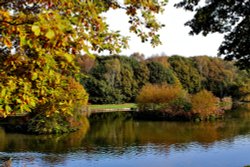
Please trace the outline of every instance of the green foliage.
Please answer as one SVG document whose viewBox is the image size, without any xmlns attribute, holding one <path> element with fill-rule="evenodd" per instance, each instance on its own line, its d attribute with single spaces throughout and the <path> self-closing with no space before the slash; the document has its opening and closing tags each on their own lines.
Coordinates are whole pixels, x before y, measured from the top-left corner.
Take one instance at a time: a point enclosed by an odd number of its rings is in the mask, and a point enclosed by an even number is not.
<svg viewBox="0 0 250 167">
<path fill-rule="evenodd" d="M 232 92 L 231 91 L 235 88 L 232 88 L 236 85 L 239 85 L 239 78 L 242 74 L 237 69 L 232 62 L 223 61 L 222 59 L 218 58 L 213 58 L 205 56 L 198 56 L 200 57 L 195 57 L 193 58 L 195 65 L 202 77 L 202 87 L 210 91 L 211 91 L 217 96 L 221 98 L 227 96 L 233 96 Z"/>
<path fill-rule="evenodd" d="M 230 91 L 231 95 L 232 96 L 234 100 L 245 101 L 250 101 L 250 86 L 249 88 L 250 82 L 250 73 L 244 70 L 245 71 L 240 70 L 242 71 L 238 71 L 238 74 L 235 82 L 231 87 Z"/>
<path fill-rule="evenodd" d="M 216 33 L 216 32 L 225 34 L 224 40 L 221 45 L 219 49 L 219 55 L 224 56 L 226 60 L 237 60 L 236 64 L 241 68 L 249 70 L 250 68 L 250 26 L 249 28 L 250 22 L 249 14 L 250 8 L 250 0 L 244 1 L 235 0 L 227 1 L 229 0 L 211 1 L 205 1 L 204 5 L 202 0 L 193 0 L 189 1 L 185 0 L 182 0 L 177 6 L 188 10 L 195 11 L 194 18 L 186 23 L 187 26 L 191 27 L 191 31 L 190 34 L 197 34 L 201 33 L 206 36 L 210 33 Z"/>
<path fill-rule="evenodd" d="M 240 98 L 238 99 L 245 102 L 250 102 L 250 82 L 248 79 L 248 81 L 241 85 L 240 85 L 238 90 L 240 91 L 238 93 Z"/>
<path fill-rule="evenodd" d="M 123 102 L 123 98 L 124 96 L 122 95 L 120 90 L 110 86 L 105 80 L 98 80 L 92 77 L 90 77 L 83 81 L 84 82 L 84 86 L 90 95 L 89 100 L 90 103 L 95 104 L 112 104 L 121 103 Z"/>
<path fill-rule="evenodd" d="M 189 98 L 185 97 L 180 97 L 176 99 L 170 102 L 172 103 L 169 104 L 171 108 L 171 110 L 176 112 L 179 111 L 179 112 L 182 111 L 187 112 L 191 111 L 192 107 L 192 103 L 191 105 Z"/>
<path fill-rule="evenodd" d="M 148 78 L 149 72 L 145 64 L 139 62 L 133 58 L 129 58 L 124 56 L 112 56 L 102 57 L 97 56 L 96 59 L 95 64 L 89 72 L 90 77 L 87 78 L 82 82 L 90 95 L 90 103 L 97 104 L 108 104 L 129 102 L 134 101 L 139 89 L 147 82 Z"/>
<path fill-rule="evenodd" d="M 122 103 L 125 96 L 121 94 L 121 90 L 119 89 L 118 88 L 120 84 L 121 80 L 121 65 L 119 59 L 116 57 L 96 57 L 96 59 L 94 67 L 89 72 L 90 76 L 83 81 L 84 86 L 87 90 L 87 91 L 90 95 L 90 103 L 97 104 L 105 104 Z"/>
<path fill-rule="evenodd" d="M 121 76 L 121 84 L 120 88 L 122 89 L 122 94 L 126 96 L 125 102 L 134 102 L 139 90 L 148 82 L 149 75 L 149 71 L 145 63 L 144 62 L 140 62 L 137 60 L 133 58 L 129 58 L 125 56 L 120 56 L 119 58 L 122 65 Z"/>
<path fill-rule="evenodd" d="M 147 63 L 147 66 L 150 72 L 149 81 L 149 82 L 154 84 L 158 84 L 166 82 L 166 83 L 173 84 L 175 80 L 174 81 L 174 76 L 172 75 L 174 75 L 170 69 L 165 67 L 160 63 L 158 62 L 151 61 Z"/>
<path fill-rule="evenodd" d="M 134 78 L 134 76 L 132 68 L 128 65 L 123 65 L 121 71 L 121 82 L 119 87 L 120 87 L 121 92 L 124 96 L 124 101 L 126 102 L 130 102 L 132 98 L 134 98 L 136 95 L 138 90 L 138 86 Z"/>
<path fill-rule="evenodd" d="M 148 82 L 149 76 L 150 74 L 146 64 L 143 60 L 139 60 L 133 57 L 134 56 L 130 57 L 122 56 L 120 58 L 121 63 L 125 65 L 130 66 L 132 70 L 131 73 L 133 73 L 133 77 L 135 82 L 136 82 L 138 89 L 140 89 Z M 137 92 L 138 94 L 138 91 Z"/>
<path fill-rule="evenodd" d="M 189 58 L 187 58 L 179 56 L 171 56 L 168 60 L 172 68 L 184 89 L 188 90 L 189 93 L 193 93 L 198 92 L 201 88 L 201 81 L 202 79 L 198 71 L 197 70 L 194 66 L 194 62 Z"/>
<path fill-rule="evenodd" d="M 168 57 L 164 56 L 152 57 L 143 61 L 142 59 L 138 60 L 135 56 L 125 57 L 127 56 L 96 56 L 96 59 L 92 59 L 90 60 L 86 59 L 86 63 L 89 62 L 89 71 L 87 74 L 91 76 L 82 82 L 90 95 L 90 102 L 94 104 L 134 102 L 139 90 L 147 83 L 159 84 L 164 83 L 173 84 L 183 88 L 192 94 L 198 92 L 203 89 L 209 90 L 218 97 L 222 98 L 229 96 L 236 100 L 242 100 L 246 101 L 249 97 L 248 85 L 249 79 L 249 72 L 237 69 L 232 62 L 228 62 L 218 58 L 214 58 L 206 56 L 199 56 L 188 58 L 177 56 Z"/>
</svg>

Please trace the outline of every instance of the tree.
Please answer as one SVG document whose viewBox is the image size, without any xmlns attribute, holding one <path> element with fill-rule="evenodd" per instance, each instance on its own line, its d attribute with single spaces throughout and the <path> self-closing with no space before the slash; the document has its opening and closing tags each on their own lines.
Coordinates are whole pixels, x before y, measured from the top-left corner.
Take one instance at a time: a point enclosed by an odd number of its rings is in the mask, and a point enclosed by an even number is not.
<svg viewBox="0 0 250 167">
<path fill-rule="evenodd" d="M 168 63 L 168 58 L 170 58 L 165 55 L 160 55 L 162 56 L 153 56 L 148 58 L 147 61 L 157 62 L 161 64 L 166 68 L 169 68 L 170 66 L 169 61 Z"/>
<path fill-rule="evenodd" d="M 134 101 L 139 89 L 148 81 L 149 72 L 146 66 L 143 62 L 139 62 L 132 57 L 120 56 L 96 56 L 95 66 L 89 71 L 89 77 L 83 80 L 82 84 L 83 84 L 90 96 L 90 102 L 93 103 L 103 104 L 104 103 L 113 103 L 134 102 Z"/>
<path fill-rule="evenodd" d="M 124 95 L 122 93 L 121 95 L 121 90 L 118 89 L 110 86 L 110 84 L 105 80 L 101 80 L 97 79 L 92 76 L 91 76 L 84 81 L 84 86 L 89 94 L 89 102 L 93 104 L 109 104 L 122 103 L 124 99 Z"/>
<path fill-rule="evenodd" d="M 158 83 L 158 84 L 162 83 L 166 82 L 164 83 L 174 84 L 175 82 L 175 80 L 173 72 L 169 69 L 163 66 L 161 63 L 152 61 L 147 63 L 147 66 L 150 72 L 149 78 L 149 82 L 154 84 Z"/>
<path fill-rule="evenodd" d="M 239 84 L 237 80 L 240 75 L 237 69 L 232 62 L 223 61 L 222 59 L 218 58 L 214 58 L 206 56 L 198 56 L 192 58 L 194 62 L 195 66 L 198 70 L 200 74 L 202 77 L 202 88 L 204 88 L 210 91 L 218 97 L 222 98 L 226 96 L 234 96 L 234 93 L 231 91 L 235 89 L 236 88 L 232 88 L 233 86 L 240 85 Z M 245 81 L 242 82 L 245 83 Z"/>
<path fill-rule="evenodd" d="M 118 58 L 118 56 L 96 56 L 95 66 L 90 70 L 88 78 L 84 79 L 82 83 L 86 89 L 90 96 L 90 103 L 99 104 L 105 104 L 118 103 L 122 103 L 124 98 L 124 96 L 121 92 L 120 86 L 121 84 L 121 64 Z"/>
<path fill-rule="evenodd" d="M 237 74 L 239 74 L 238 75 L 235 81 L 235 84 L 231 86 L 230 93 L 231 93 L 234 100 L 243 101 L 250 101 L 250 73 L 245 71 L 240 70 Z"/>
<path fill-rule="evenodd" d="M 31 131 L 46 133 L 59 133 L 71 128 L 75 121 L 70 118 L 78 114 L 75 113 L 76 105 L 84 105 L 87 101 L 87 95 L 85 91 L 78 81 L 80 69 L 76 64 L 76 56 L 85 53 L 91 56 L 91 51 L 100 52 L 106 50 L 113 52 L 119 52 L 122 48 L 127 47 L 127 42 L 128 38 L 122 36 L 117 32 L 110 31 L 102 14 L 110 9 L 121 9 L 125 10 L 130 19 L 130 30 L 138 35 L 143 42 L 149 40 L 153 46 L 160 44 L 159 36 L 156 32 L 163 26 L 155 19 L 155 14 L 163 12 L 163 6 L 166 5 L 166 0 L 161 0 L 157 1 L 153 0 L 137 1 L 128 0 L 121 4 L 114 0 L 87 0 L 81 1 L 59 0 L 15 0 L 11 1 L 7 0 L 0 0 L 0 117 L 5 117 L 17 114 L 28 114 L 32 117 L 30 123 L 31 127 Z"/>
<path fill-rule="evenodd" d="M 184 89 L 188 90 L 189 93 L 194 93 L 198 92 L 201 88 L 201 79 L 202 79 L 198 71 L 194 66 L 194 62 L 189 58 L 187 58 L 179 56 L 173 56 L 168 59 L 168 60 L 171 66 L 171 67 L 177 76 L 182 85 Z"/>
<path fill-rule="evenodd" d="M 240 68 L 245 69 L 250 69 L 250 21 L 250 0 L 224 0 L 216 1 L 208 0 L 204 3 L 200 0 L 183 0 L 175 6 L 182 7 L 187 10 L 195 11 L 194 18 L 186 23 L 185 25 L 190 26 L 192 30 L 191 30 L 190 34 L 197 34 L 201 33 L 206 36 L 207 34 L 216 32 L 225 34 L 224 40 L 221 45 L 219 49 L 219 55 L 224 56 L 226 60 L 237 60 L 237 64 Z"/>
<path fill-rule="evenodd" d="M 129 56 L 135 59 L 140 62 L 143 62 L 145 59 L 145 55 L 141 53 L 137 52 L 134 53 Z"/>
<path fill-rule="evenodd" d="M 195 94 L 191 97 L 192 109 L 192 113 L 194 114 L 198 114 L 199 117 L 204 118 L 209 117 L 207 116 L 219 114 L 219 108 L 218 104 L 219 102 L 217 98 L 213 94 L 213 93 L 206 90 L 201 90 L 201 91 Z M 204 100 L 205 99 L 207 100 Z"/>
</svg>

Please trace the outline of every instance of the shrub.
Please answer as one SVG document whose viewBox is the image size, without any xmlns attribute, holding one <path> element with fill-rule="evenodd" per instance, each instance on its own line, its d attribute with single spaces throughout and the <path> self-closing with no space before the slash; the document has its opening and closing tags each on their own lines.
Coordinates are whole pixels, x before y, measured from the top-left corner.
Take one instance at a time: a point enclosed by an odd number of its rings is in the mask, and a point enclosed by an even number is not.
<svg viewBox="0 0 250 167">
<path fill-rule="evenodd" d="M 188 99 L 187 92 L 180 87 L 175 85 L 162 84 L 160 85 L 146 84 L 141 90 L 139 94 L 136 99 L 136 101 L 140 110 L 165 110 L 171 108 L 175 105 L 175 106 L 180 104 L 184 106 L 188 103 Z M 184 107 L 187 108 L 189 107 Z"/>
<path fill-rule="evenodd" d="M 181 98 L 178 98 L 174 100 L 170 103 L 171 110 L 176 112 L 178 111 L 182 112 L 180 111 L 189 112 L 191 110 L 192 106 L 191 102 L 190 102 L 189 98 L 185 98 L 179 97 Z"/>
<path fill-rule="evenodd" d="M 200 118 L 207 117 L 213 115 L 217 115 L 219 110 L 219 108 L 218 103 L 219 103 L 217 98 L 210 92 L 206 90 L 203 90 L 199 92 L 192 96 L 191 100 L 192 106 L 192 112 L 193 114 L 197 114 Z"/>
</svg>

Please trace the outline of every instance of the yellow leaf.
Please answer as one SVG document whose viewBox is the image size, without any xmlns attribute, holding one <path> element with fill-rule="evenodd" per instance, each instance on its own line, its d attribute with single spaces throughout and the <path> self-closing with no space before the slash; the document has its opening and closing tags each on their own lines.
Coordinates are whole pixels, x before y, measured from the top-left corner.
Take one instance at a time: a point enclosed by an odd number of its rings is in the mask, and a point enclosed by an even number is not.
<svg viewBox="0 0 250 167">
<path fill-rule="evenodd" d="M 6 89 L 2 89 L 1 92 L 1 97 L 4 97 L 6 94 Z"/>
<path fill-rule="evenodd" d="M 39 36 L 40 34 L 40 27 L 36 25 L 32 25 L 32 31 L 36 34 L 34 35 Z"/>
<path fill-rule="evenodd" d="M 5 110 L 7 113 L 11 113 L 9 112 L 12 111 L 11 107 L 9 105 L 5 105 Z"/>
<path fill-rule="evenodd" d="M 38 77 L 38 75 L 35 71 L 33 74 L 32 72 L 32 76 L 31 80 L 36 80 Z"/>
<path fill-rule="evenodd" d="M 49 29 L 45 36 L 49 39 L 50 39 L 54 38 L 55 34 L 53 30 Z"/>
<path fill-rule="evenodd" d="M 31 100 L 29 104 L 33 107 L 37 106 L 36 105 L 35 101 L 32 100 L 32 102 Z"/>
<path fill-rule="evenodd" d="M 73 60 L 73 59 L 72 55 L 66 53 L 65 55 L 64 53 L 64 56 L 68 62 L 72 62 Z"/>
</svg>

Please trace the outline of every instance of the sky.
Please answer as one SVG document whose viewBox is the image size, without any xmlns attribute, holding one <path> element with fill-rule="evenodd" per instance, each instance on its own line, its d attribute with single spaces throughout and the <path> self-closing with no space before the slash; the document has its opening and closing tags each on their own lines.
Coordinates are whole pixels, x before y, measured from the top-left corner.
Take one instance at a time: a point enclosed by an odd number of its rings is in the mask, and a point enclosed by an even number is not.
<svg viewBox="0 0 250 167">
<path fill-rule="evenodd" d="M 135 35 L 130 33 L 129 30 L 128 18 L 125 13 L 121 10 L 112 10 L 108 12 L 105 16 L 109 25 L 111 30 L 120 30 L 122 35 L 130 36 L 130 40 L 129 43 L 130 47 L 126 50 L 122 50 L 121 54 L 126 55 L 130 55 L 135 52 L 139 52 L 144 54 L 147 58 L 153 55 L 159 55 L 164 54 L 169 56 L 174 55 L 180 55 L 188 57 L 191 56 L 207 55 L 210 56 L 217 56 L 217 51 L 224 37 L 220 34 L 209 34 L 208 36 L 204 37 L 201 35 L 190 36 L 189 34 L 190 28 L 184 25 L 185 22 L 189 20 L 193 17 L 193 13 L 189 12 L 173 7 L 174 3 L 179 2 L 175 0 L 169 0 L 169 2 L 165 9 L 164 14 L 157 17 L 159 21 L 166 25 L 159 32 L 161 37 L 162 45 L 158 46 L 154 48 L 148 43 L 141 43 L 140 39 Z"/>
</svg>

